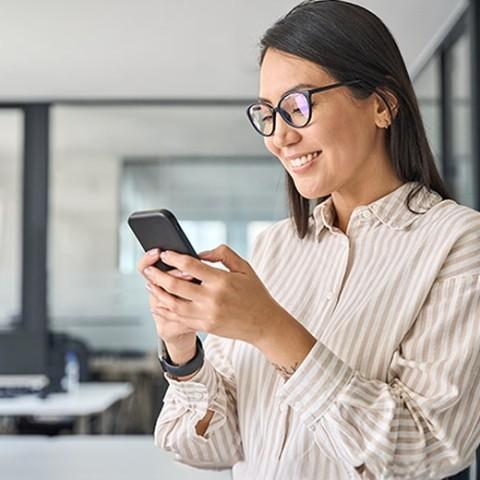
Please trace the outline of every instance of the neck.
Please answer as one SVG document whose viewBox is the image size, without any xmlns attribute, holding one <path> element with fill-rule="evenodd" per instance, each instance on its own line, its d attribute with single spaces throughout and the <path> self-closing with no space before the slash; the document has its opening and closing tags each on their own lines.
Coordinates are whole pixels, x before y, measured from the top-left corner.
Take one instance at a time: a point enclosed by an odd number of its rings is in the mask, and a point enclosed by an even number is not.
<svg viewBox="0 0 480 480">
<path fill-rule="evenodd" d="M 394 176 L 387 181 L 384 180 L 382 183 L 370 183 L 363 189 L 355 191 L 343 189 L 331 193 L 335 212 L 335 217 L 333 225 L 338 228 L 343 232 L 346 233 L 348 226 L 349 220 L 354 209 L 358 206 L 363 205 L 367 205 L 383 197 L 397 189 L 404 183 Z"/>
</svg>

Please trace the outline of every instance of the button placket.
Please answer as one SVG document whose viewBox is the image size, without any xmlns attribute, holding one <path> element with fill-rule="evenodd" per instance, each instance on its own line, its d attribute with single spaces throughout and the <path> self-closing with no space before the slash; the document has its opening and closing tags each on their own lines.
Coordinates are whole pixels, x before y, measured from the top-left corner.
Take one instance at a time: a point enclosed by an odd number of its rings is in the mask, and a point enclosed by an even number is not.
<svg viewBox="0 0 480 480">
<path fill-rule="evenodd" d="M 277 404 L 278 412 L 279 412 L 275 419 L 276 424 L 279 426 L 278 436 L 276 437 L 278 441 L 273 445 L 271 450 L 273 457 L 277 460 L 281 457 L 285 444 L 288 435 L 288 431 L 289 421 L 291 413 L 292 408 L 289 404 L 285 402 L 286 394 L 275 394 L 275 401 Z"/>
<path fill-rule="evenodd" d="M 334 289 L 327 293 L 326 297 L 326 302 L 328 302 L 328 311 L 331 318 L 333 317 L 343 290 L 346 281 L 347 269 L 350 259 L 350 243 L 348 237 L 345 236 L 341 260 L 343 264 L 337 273 L 336 278 L 332 283 Z M 335 324 L 331 323 L 325 327 L 322 338 L 327 339 Z M 330 301 L 335 298 L 335 301 Z"/>
<path fill-rule="evenodd" d="M 332 290 L 328 292 L 325 297 L 326 301 L 329 302 L 336 296 L 335 290 Z M 344 240 L 342 247 L 343 251 L 348 250 L 349 248 L 349 242 L 347 237 L 345 237 Z M 347 262 L 348 260 L 348 256 L 349 254 L 347 252 Z"/>
</svg>

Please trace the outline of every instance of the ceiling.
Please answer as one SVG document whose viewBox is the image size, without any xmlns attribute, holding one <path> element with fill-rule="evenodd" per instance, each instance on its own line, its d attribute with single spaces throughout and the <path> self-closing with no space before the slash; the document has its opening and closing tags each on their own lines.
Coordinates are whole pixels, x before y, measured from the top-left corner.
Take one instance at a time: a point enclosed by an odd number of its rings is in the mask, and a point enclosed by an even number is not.
<svg viewBox="0 0 480 480">
<path fill-rule="evenodd" d="M 298 2 L 289 0 L 206 0 L 202 2 L 187 0 L 34 0 L 0 0 L 0 101 L 62 99 L 215 98 L 250 98 L 257 93 L 257 43 L 263 31 Z M 355 2 L 369 8 L 383 19 L 396 37 L 411 72 L 415 72 L 465 4 L 466 0 L 363 0 Z"/>
</svg>

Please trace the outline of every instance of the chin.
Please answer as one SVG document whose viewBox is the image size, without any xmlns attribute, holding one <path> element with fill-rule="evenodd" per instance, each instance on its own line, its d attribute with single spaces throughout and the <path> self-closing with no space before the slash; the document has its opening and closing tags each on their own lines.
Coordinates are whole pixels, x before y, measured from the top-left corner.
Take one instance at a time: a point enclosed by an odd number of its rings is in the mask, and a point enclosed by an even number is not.
<svg viewBox="0 0 480 480">
<path fill-rule="evenodd" d="M 302 197 L 309 200 L 314 200 L 320 197 L 322 195 L 309 194 L 305 194 L 301 192 L 299 192 Z"/>
<path fill-rule="evenodd" d="M 305 198 L 309 200 L 315 200 L 321 197 L 325 196 L 330 195 L 331 191 L 326 191 L 319 189 L 312 189 L 298 188 L 298 186 L 296 186 L 296 188 L 300 195 Z"/>
</svg>

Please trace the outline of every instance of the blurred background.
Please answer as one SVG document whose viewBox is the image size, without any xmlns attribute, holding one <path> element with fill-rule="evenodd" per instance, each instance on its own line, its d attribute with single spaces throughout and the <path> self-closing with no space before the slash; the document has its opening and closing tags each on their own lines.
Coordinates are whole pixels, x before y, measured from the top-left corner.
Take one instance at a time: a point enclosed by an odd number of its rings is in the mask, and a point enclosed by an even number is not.
<svg viewBox="0 0 480 480">
<path fill-rule="evenodd" d="M 45 478 L 126 478 L 141 469 L 144 478 L 228 478 L 228 472 L 203 474 L 178 465 L 152 446 L 152 431 L 167 386 L 156 358 L 156 339 L 143 282 L 134 269 L 142 252 L 125 221 L 134 210 L 165 208 L 173 210 L 197 252 L 226 243 L 248 260 L 254 237 L 266 226 L 288 216 L 283 169 L 248 123 L 244 109 L 258 93 L 258 42 L 265 29 L 299 2 L 295 1 L 167 0 L 112 1 L 74 0 L 0 0 L 0 434 L 0 466 L 6 457 L 16 469 L 10 478 L 30 478 L 35 465 L 23 462 L 24 455 L 37 451 L 37 472 L 47 472 Z M 440 172 L 459 203 L 480 209 L 479 157 L 480 1 L 474 0 L 355 1 L 379 15 L 396 37 L 413 81 Z M 52 443 L 66 454 L 46 465 Z M 137 453 L 120 467 L 121 450 Z M 93 456 L 99 461 L 89 468 L 82 460 Z M 118 467 L 114 474 L 109 460 L 115 456 Z"/>
</svg>

